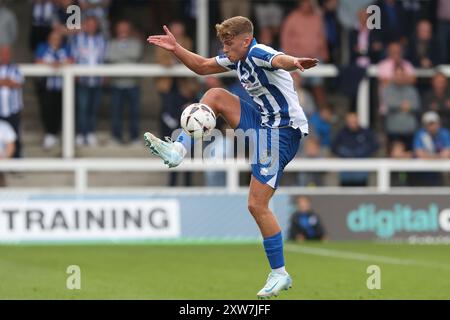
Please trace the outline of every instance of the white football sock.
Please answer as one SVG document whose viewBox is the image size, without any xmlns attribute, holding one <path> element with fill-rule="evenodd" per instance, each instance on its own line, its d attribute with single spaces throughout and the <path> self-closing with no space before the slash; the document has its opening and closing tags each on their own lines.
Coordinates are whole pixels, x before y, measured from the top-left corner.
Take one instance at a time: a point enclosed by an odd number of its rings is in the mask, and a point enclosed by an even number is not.
<svg viewBox="0 0 450 320">
<path fill-rule="evenodd" d="M 285 266 L 282 266 L 282 267 L 274 269 L 272 269 L 272 271 L 283 275 L 287 275 L 288 274 L 285 268 Z"/>
</svg>

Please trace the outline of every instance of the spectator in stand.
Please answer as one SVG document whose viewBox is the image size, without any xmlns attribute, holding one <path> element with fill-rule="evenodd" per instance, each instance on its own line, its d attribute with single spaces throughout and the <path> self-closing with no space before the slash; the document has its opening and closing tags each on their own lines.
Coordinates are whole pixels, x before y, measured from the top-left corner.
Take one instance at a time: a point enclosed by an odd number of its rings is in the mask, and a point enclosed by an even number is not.
<svg viewBox="0 0 450 320">
<path fill-rule="evenodd" d="M 317 109 L 317 107 L 314 98 L 310 92 L 306 88 L 302 87 L 303 79 L 298 72 L 292 72 L 291 75 L 294 81 L 294 87 L 299 99 L 299 102 L 302 108 L 308 118 L 312 116 L 312 115 Z"/>
<path fill-rule="evenodd" d="M 43 147 L 46 151 L 52 148 L 59 142 L 58 135 L 61 129 L 62 115 L 62 78 L 59 76 L 53 76 L 45 78 L 45 89 L 40 104 L 42 121 L 44 126 L 45 134 L 43 143 Z M 36 55 L 36 63 L 49 65 L 55 68 L 58 68 L 62 66 L 73 62 L 66 47 L 62 46 L 63 37 L 57 30 L 50 33 L 47 42 L 40 45 L 37 50 Z"/>
<path fill-rule="evenodd" d="M 350 46 L 350 63 L 364 69 L 370 65 L 372 61 L 377 62 L 379 61 L 383 47 L 380 42 L 374 43 L 373 31 L 368 28 L 367 25 L 368 14 L 365 7 L 358 11 L 358 22 L 359 20 L 358 28 L 350 31 L 350 38 L 349 42 Z"/>
<path fill-rule="evenodd" d="M 439 115 L 433 111 L 429 111 L 423 114 L 422 119 L 423 127 L 416 134 L 414 138 L 414 153 L 417 158 L 429 160 L 430 159 L 450 159 L 450 130 L 441 127 Z M 429 186 L 441 186 L 443 183 L 443 175 L 439 172 L 421 172 L 413 174 L 413 178 L 412 185 Z"/>
<path fill-rule="evenodd" d="M 225 20 L 234 16 L 243 16 L 247 17 L 250 16 L 250 1 L 242 0 L 221 0 L 220 3 L 220 11 L 222 20 Z"/>
<path fill-rule="evenodd" d="M 313 211 L 311 206 L 311 202 L 309 198 L 304 196 L 301 196 L 296 199 L 296 211 L 292 214 L 290 219 L 289 234 L 288 239 L 293 241 L 316 240 L 325 240 L 325 232 L 324 228 L 321 223 L 318 215 Z"/>
<path fill-rule="evenodd" d="M 97 110 L 101 101 L 102 87 L 103 78 L 94 76 L 82 77 L 78 79 L 76 92 L 77 108 L 76 112 L 77 124 L 77 131 L 76 144 L 79 146 L 86 144 L 90 146 L 97 146 L 97 138 L 95 134 L 97 115 Z M 71 39 L 70 47 L 71 55 L 77 64 L 95 66 L 104 63 L 107 44 L 105 37 L 99 31 L 97 18 L 93 16 L 89 16 L 83 21 L 82 32 L 75 34 Z"/>
<path fill-rule="evenodd" d="M 263 35 L 262 39 L 260 43 L 269 44 L 265 43 L 270 38 L 271 47 L 276 49 L 280 47 L 279 42 L 280 28 L 282 24 L 284 12 L 282 7 L 278 1 L 264 0 L 257 0 L 252 2 L 254 9 L 254 13 L 256 21 L 257 28 L 259 29 L 260 35 Z"/>
<path fill-rule="evenodd" d="M 109 12 L 109 7 L 112 0 L 78 0 L 78 3 L 84 16 L 86 17 L 90 16 L 94 16 L 97 18 L 100 32 L 106 37 L 109 38 L 109 22 L 108 18 Z"/>
<path fill-rule="evenodd" d="M 32 17 L 30 37 L 30 47 L 33 52 L 36 52 L 38 45 L 42 43 L 46 43 L 49 35 L 52 30 L 52 26 L 55 12 L 56 8 L 53 0 L 33 0 L 32 7 Z"/>
<path fill-rule="evenodd" d="M 21 157 L 21 138 L 20 134 L 21 126 L 21 111 L 23 107 L 22 87 L 24 82 L 24 79 L 17 65 L 11 62 L 11 57 L 12 53 L 10 47 L 3 44 L 0 48 L 0 90 L 1 94 L 0 105 L 0 120 L 3 120 L 9 123 L 14 130 L 16 135 L 15 148 L 13 157 L 17 158 Z"/>
<path fill-rule="evenodd" d="M 392 82 L 385 86 L 382 93 L 387 107 L 387 113 L 385 119 L 385 126 L 388 138 L 388 150 L 390 149 L 390 145 L 393 141 L 398 140 L 403 142 L 408 150 L 412 150 L 412 142 L 415 131 L 418 129 L 418 124 L 417 117 L 419 116 L 420 108 L 420 98 L 417 89 L 411 85 L 405 85 Z M 403 78 L 404 69 L 402 65 L 397 65 L 395 77 L 398 78 Z"/>
<path fill-rule="evenodd" d="M 179 86 L 175 83 L 181 80 L 181 78 L 167 77 L 157 77 L 155 80 L 156 89 L 160 97 L 162 110 L 167 110 L 174 107 L 169 105 L 181 95 L 178 91 Z M 184 23 L 177 21 L 170 23 L 169 28 L 179 44 L 189 50 L 193 50 L 193 41 L 186 35 Z M 170 52 L 159 47 L 155 47 L 155 62 L 166 67 L 170 67 L 180 63 Z M 183 79 L 184 83 L 191 81 L 194 87 L 197 79 L 192 78 L 190 79 Z"/>
<path fill-rule="evenodd" d="M 314 112 L 310 119 L 311 130 L 319 139 L 321 149 L 324 153 L 328 153 L 330 151 L 331 143 L 331 133 L 333 120 L 334 116 L 331 107 L 326 106 L 319 109 L 318 111 Z"/>
<path fill-rule="evenodd" d="M 67 12 L 67 8 L 71 6 L 76 4 L 76 0 L 55 0 L 55 8 L 52 25 L 53 29 L 59 32 L 63 35 L 66 36 L 80 32 L 76 29 L 68 29 L 66 24 L 69 18 L 73 14 Z M 66 40 L 64 37 L 64 43 Z"/>
<path fill-rule="evenodd" d="M 300 154 L 302 158 L 307 159 L 319 159 L 325 157 L 324 153 L 321 149 L 320 143 L 318 139 L 314 136 L 309 136 L 305 141 L 302 146 L 303 146 Z M 297 182 L 299 186 L 310 187 L 324 186 L 324 172 L 301 172 L 297 174 Z"/>
<path fill-rule="evenodd" d="M 414 68 L 411 63 L 403 58 L 403 50 L 401 44 L 398 42 L 392 42 L 388 48 L 388 57 L 380 62 L 378 66 L 378 75 L 381 103 L 379 112 L 384 115 L 387 110 L 382 94 L 386 86 L 393 83 L 400 86 L 408 86 L 416 84 L 416 78 Z M 400 66 L 404 71 L 401 73 L 396 73 L 396 71 Z"/>
<path fill-rule="evenodd" d="M 6 7 L 5 0 L 0 0 L 0 46 L 9 46 L 9 47 L 13 46 L 17 38 L 18 34 L 18 25 L 16 17 L 14 13 L 10 9 Z"/>
<path fill-rule="evenodd" d="M 329 56 L 330 54 L 330 62 L 335 64 L 339 62 L 340 54 L 340 34 L 341 32 L 337 16 L 337 12 L 338 0 L 326 0 L 323 2 L 324 18 L 325 30 L 328 48 Z"/>
<path fill-rule="evenodd" d="M 427 20 L 421 20 L 416 27 L 416 34 L 410 39 L 408 48 L 407 53 L 407 58 L 415 67 L 420 68 L 431 68 L 439 63 L 439 48 L 437 42 L 433 37 L 433 33 L 432 26 L 431 22 Z"/>
<path fill-rule="evenodd" d="M 180 131 L 175 130 L 180 128 L 180 118 L 183 111 L 186 107 L 193 103 L 198 102 L 197 95 L 200 89 L 199 82 L 186 78 L 181 78 L 176 83 L 178 88 L 171 93 L 167 98 L 167 105 L 161 108 L 160 123 L 162 136 L 172 137 L 174 140 L 179 132 Z M 177 172 L 169 172 L 169 186 L 176 186 L 177 182 Z M 188 186 L 192 185 L 191 172 L 185 172 L 184 177 L 184 185 Z M 195 147 L 193 143 L 191 147 Z"/>
<path fill-rule="evenodd" d="M 378 143 L 375 134 L 369 129 L 362 128 L 359 124 L 356 113 L 348 113 L 346 117 L 346 126 L 340 130 L 332 144 L 332 152 L 341 158 L 367 158 L 372 156 L 378 149 Z M 367 186 L 368 180 L 368 172 L 342 172 L 340 175 L 340 186 Z"/>
<path fill-rule="evenodd" d="M 15 150 L 16 133 L 9 123 L 0 119 L 0 160 L 5 159 L 9 159 L 13 157 Z M 4 174 L 0 171 L 0 187 L 4 187 L 6 185 L 5 180 Z"/>
<path fill-rule="evenodd" d="M 422 119 L 423 127 L 416 134 L 414 138 L 414 152 L 417 158 L 422 159 L 446 159 L 450 158 L 450 132 L 447 128 L 442 128 L 440 124 L 440 117 L 435 111 L 429 111 L 423 114 Z"/>
<path fill-rule="evenodd" d="M 316 58 L 323 62 L 329 61 L 329 56 L 326 39 L 326 35 L 322 18 L 322 13 L 312 0 L 299 0 L 298 7 L 287 16 L 281 31 L 281 49 L 287 54 L 300 57 L 302 56 Z M 326 104 L 326 99 L 325 92 L 323 88 L 323 78 L 310 77 L 305 79 L 305 86 L 311 85 L 318 105 L 322 106 Z"/>
<path fill-rule="evenodd" d="M 137 79 L 133 78 L 113 78 L 112 83 L 112 133 L 113 141 L 119 144 L 123 143 L 123 138 L 122 127 L 124 106 L 125 102 L 129 104 L 129 127 L 130 141 L 136 144 L 140 143 L 139 134 L 139 120 L 140 98 L 140 89 Z M 110 41 L 107 52 L 107 60 L 112 63 L 137 63 L 141 59 L 143 47 L 141 42 L 133 36 L 133 30 L 130 22 L 124 20 L 116 23 L 116 38 Z"/>
<path fill-rule="evenodd" d="M 450 33 L 450 1 L 446 0 L 438 0 L 437 11 L 437 27 L 438 33 L 439 49 L 441 56 L 440 62 L 444 64 L 450 63 L 449 51 Z"/>
<path fill-rule="evenodd" d="M 450 129 L 450 89 L 448 86 L 448 80 L 446 76 L 442 73 L 438 72 L 433 77 L 431 81 L 432 87 L 425 95 L 423 101 L 423 106 L 424 110 L 429 111 L 434 111 L 439 114 L 441 119 L 441 123 L 444 128 Z"/>
<path fill-rule="evenodd" d="M 394 0 L 379 0 L 375 3 L 381 10 L 381 16 L 380 23 L 382 27 L 379 29 L 374 29 L 374 36 L 376 40 L 382 43 L 385 48 L 392 42 L 399 42 L 406 45 L 407 39 L 407 30 L 405 30 L 405 11 L 401 2 Z"/>
<path fill-rule="evenodd" d="M 393 141 L 390 146 L 389 157 L 392 159 L 412 159 L 412 152 L 407 150 L 406 145 L 401 141 Z M 409 179 L 412 173 L 407 172 L 392 172 L 391 177 L 391 186 L 410 186 Z"/>
</svg>

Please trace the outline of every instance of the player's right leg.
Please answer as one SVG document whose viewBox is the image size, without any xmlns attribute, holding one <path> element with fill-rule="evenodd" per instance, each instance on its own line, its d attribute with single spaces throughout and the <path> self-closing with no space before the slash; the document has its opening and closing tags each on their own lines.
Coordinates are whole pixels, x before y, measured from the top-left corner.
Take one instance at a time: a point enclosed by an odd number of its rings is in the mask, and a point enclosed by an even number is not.
<svg viewBox="0 0 450 320">
<path fill-rule="evenodd" d="M 170 168 L 178 166 L 182 161 L 185 155 L 190 148 L 193 140 L 186 132 L 182 131 L 175 142 L 166 137 L 165 141 L 158 138 L 149 132 L 144 133 L 144 139 L 146 144 L 149 148 L 151 153 L 161 158 Z M 241 114 L 239 98 L 224 89 L 218 88 L 212 88 L 205 93 L 200 102 L 209 106 L 214 112 L 216 116 L 222 115 L 231 127 L 234 129 L 238 126 Z"/>
</svg>

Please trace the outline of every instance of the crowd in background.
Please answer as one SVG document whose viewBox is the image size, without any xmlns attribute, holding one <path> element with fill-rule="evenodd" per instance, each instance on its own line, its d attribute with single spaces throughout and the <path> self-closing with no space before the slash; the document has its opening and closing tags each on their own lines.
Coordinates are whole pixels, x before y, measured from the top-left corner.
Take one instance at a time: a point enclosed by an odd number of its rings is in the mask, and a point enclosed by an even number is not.
<svg viewBox="0 0 450 320">
<path fill-rule="evenodd" d="M 256 40 L 293 56 L 318 58 L 323 63 L 335 64 L 339 69 L 339 79 L 333 81 L 318 77 L 303 77 L 296 73 L 292 74 L 300 102 L 310 121 L 310 134 L 298 154 L 307 158 L 337 157 L 344 158 L 367 158 L 379 154 L 397 158 L 450 158 L 450 92 L 446 75 L 438 71 L 432 78 L 417 78 L 416 69 L 432 69 L 441 64 L 450 64 L 450 1 L 390 0 L 333 0 L 269 1 L 222 0 L 210 2 L 210 26 L 236 14 L 249 17 L 254 21 Z M 179 43 L 189 50 L 195 50 L 195 1 L 127 1 L 127 5 L 147 9 L 150 17 L 148 23 L 139 30 L 121 11 L 120 1 L 108 0 L 34 0 L 31 14 L 32 20 L 29 43 L 35 62 L 56 67 L 67 64 L 97 65 L 107 63 L 137 63 L 142 60 L 146 33 L 161 33 L 161 24 L 167 24 Z M 76 145 L 97 146 L 97 114 L 106 85 L 111 89 L 111 140 L 113 144 L 140 143 L 140 129 L 141 95 L 139 82 L 133 78 L 115 78 L 108 82 L 102 77 L 79 77 L 76 82 Z M 24 80 L 12 58 L 11 49 L 20 31 L 17 20 L 4 1 L 0 0 L 0 88 L 2 95 L 0 102 L 0 119 L 14 130 L 15 149 L 6 153 L 17 157 L 21 155 L 20 132 L 20 114 L 23 104 L 20 92 Z M 180 126 L 179 119 L 184 107 L 198 100 L 203 92 L 212 87 L 223 87 L 253 104 L 238 80 L 223 80 L 211 76 L 200 82 L 194 78 L 161 77 L 154 79 L 161 106 L 159 123 L 161 136 L 170 136 L 173 130 Z M 50 149 L 58 144 L 61 127 L 62 81 L 60 77 L 53 76 L 34 81 L 41 112 L 41 119 L 44 130 L 43 148 Z M 369 65 L 378 65 L 378 79 L 372 83 L 371 128 L 362 128 L 355 113 L 358 86 Z M 340 184 L 346 186 L 359 186 L 368 184 L 368 172 L 342 172 L 340 176 Z M 81 30 L 68 29 L 65 24 L 69 16 L 65 9 L 72 4 L 80 5 L 83 17 Z M 431 175 L 411 175 L 399 174 L 393 183 L 404 184 L 429 184 Z M 153 62 L 166 66 L 172 66 L 179 63 L 171 54 L 161 48 L 154 48 Z M 324 185 L 324 176 L 320 173 L 303 173 L 298 175 L 298 184 L 307 186 Z M 381 29 L 371 29 L 366 8 L 373 3 L 381 9 Z M 346 96 L 349 102 L 347 106 L 334 105 L 329 93 L 335 91 Z M 221 47 L 211 26 L 210 56 L 219 55 Z M 123 132 L 123 117 L 125 107 L 129 116 L 129 138 L 125 139 Z M 341 110 L 346 110 L 343 121 L 337 121 Z M 172 175 L 170 184 L 175 184 L 176 175 Z M 209 177 L 211 184 L 221 179 Z"/>
</svg>

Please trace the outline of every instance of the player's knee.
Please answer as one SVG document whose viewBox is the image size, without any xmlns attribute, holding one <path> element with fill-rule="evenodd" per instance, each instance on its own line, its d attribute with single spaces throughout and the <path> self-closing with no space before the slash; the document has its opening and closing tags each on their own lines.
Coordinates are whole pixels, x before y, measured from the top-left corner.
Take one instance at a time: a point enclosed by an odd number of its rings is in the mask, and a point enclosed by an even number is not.
<svg viewBox="0 0 450 320">
<path fill-rule="evenodd" d="M 248 204 L 248 209 L 253 216 L 264 214 L 266 212 L 267 206 L 262 203 L 256 199 L 249 199 Z"/>
<path fill-rule="evenodd" d="M 219 102 L 223 100 L 223 98 L 227 93 L 228 92 L 224 89 L 220 88 L 212 88 L 208 90 L 207 90 L 202 99 L 201 102 L 204 103 L 213 109 L 215 112 L 220 111 L 220 104 Z"/>
</svg>

